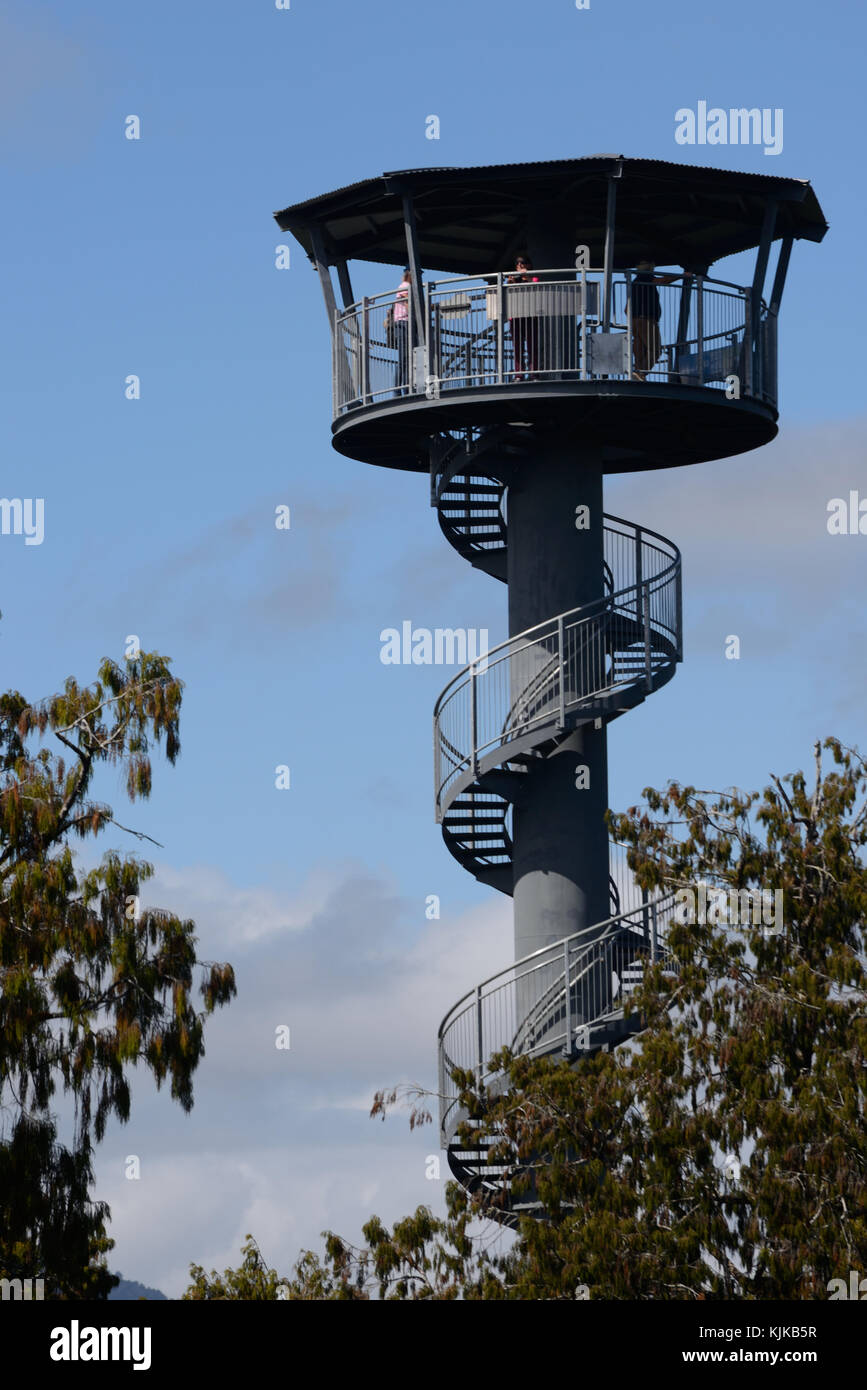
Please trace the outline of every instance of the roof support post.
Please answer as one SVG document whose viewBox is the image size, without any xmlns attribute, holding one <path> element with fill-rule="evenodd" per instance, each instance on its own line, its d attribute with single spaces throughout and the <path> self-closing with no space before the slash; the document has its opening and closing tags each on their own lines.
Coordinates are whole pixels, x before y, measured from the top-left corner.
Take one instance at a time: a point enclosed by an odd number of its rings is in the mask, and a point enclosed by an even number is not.
<svg viewBox="0 0 867 1390">
<path fill-rule="evenodd" d="M 422 273 L 419 255 L 417 228 L 411 194 L 403 193 L 402 197 L 404 222 L 407 247 L 407 262 L 411 270 L 413 282 L 409 298 L 414 310 L 414 318 L 416 330 L 416 345 L 426 346 L 426 339 L 422 298 Z"/>
<path fill-rule="evenodd" d="M 758 339 L 762 296 L 776 220 L 777 208 L 777 200 L 773 198 L 767 202 L 764 216 L 751 294 L 752 341 L 754 347 Z"/>
<path fill-rule="evenodd" d="M 675 360 L 674 369 L 677 373 L 680 363 L 680 358 L 685 355 L 685 346 L 687 338 L 691 303 L 694 274 L 685 271 L 681 284 L 676 342 L 675 347 Z"/>
<path fill-rule="evenodd" d="M 347 263 L 345 259 L 337 261 L 337 266 L 338 278 L 344 309 L 349 308 L 355 301 Z"/>
<path fill-rule="evenodd" d="M 607 181 L 606 221 L 605 232 L 603 274 L 603 331 L 608 332 L 610 328 L 612 275 L 615 227 L 616 193 L 616 181 L 621 175 L 623 166 L 618 166 L 616 173 L 609 175 Z"/>
<path fill-rule="evenodd" d="M 762 315 L 762 297 L 775 227 L 778 203 L 776 198 L 770 198 L 766 205 L 750 299 L 750 354 L 752 365 L 752 388 L 757 395 L 762 393 L 764 377 L 764 357 L 763 338 L 765 331 Z"/>
<path fill-rule="evenodd" d="M 790 257 L 793 244 L 793 236 L 787 236 L 782 241 L 779 253 L 769 306 L 772 313 L 778 313 L 784 287 Z"/>
<path fill-rule="evenodd" d="M 311 228 L 311 237 L 313 248 L 313 258 L 315 267 L 319 275 L 329 321 L 329 325 L 333 338 L 335 321 L 338 311 L 321 226 L 314 224 Z"/>
</svg>

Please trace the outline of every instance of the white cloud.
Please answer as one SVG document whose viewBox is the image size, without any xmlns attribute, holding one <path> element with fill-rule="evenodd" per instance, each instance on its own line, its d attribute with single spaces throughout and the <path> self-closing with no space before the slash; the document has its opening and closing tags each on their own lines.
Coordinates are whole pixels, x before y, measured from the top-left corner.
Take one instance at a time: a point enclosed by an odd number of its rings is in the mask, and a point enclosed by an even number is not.
<svg viewBox="0 0 867 1390">
<path fill-rule="evenodd" d="M 238 888 L 218 867 L 207 865 L 188 866 L 181 870 L 160 863 L 155 874 L 142 891 L 142 907 L 162 907 L 184 917 L 193 917 L 201 926 L 200 945 L 210 952 L 261 940 L 279 932 L 302 930 L 325 904 L 339 879 L 335 872 L 319 868 L 310 873 L 299 891 L 292 898 L 265 888 Z"/>
<path fill-rule="evenodd" d="M 211 954 L 215 939 L 236 968 L 240 996 L 206 1023 L 207 1054 L 195 1077 L 196 1104 L 190 1116 L 138 1077 L 134 1088 L 132 1120 L 123 1130 L 113 1125 L 97 1155 L 97 1194 L 112 1206 L 113 1267 L 174 1297 L 186 1286 L 189 1261 L 219 1268 L 240 1263 L 240 1245 L 248 1230 L 256 1236 L 267 1259 L 285 1274 L 305 1247 L 321 1251 L 320 1232 L 328 1227 L 358 1241 L 362 1224 L 373 1212 L 391 1221 L 423 1204 L 438 1205 L 449 1172 L 442 1154 L 440 1182 L 425 1180 L 425 1158 L 439 1152 L 436 1124 L 411 1134 L 404 1112 L 380 1122 L 367 1118 L 375 1090 L 404 1080 L 435 1087 L 436 1032 L 444 1012 L 477 982 L 511 958 L 511 904 L 499 895 L 459 916 L 429 922 L 394 894 L 393 887 L 358 868 L 315 869 L 291 899 L 275 891 L 236 889 L 220 871 L 201 866 L 184 871 L 160 866 L 148 897 L 197 920 L 202 954 Z M 130 1152 L 141 1156 L 142 1181 L 125 1180 L 122 1159 Z M 277 1051 L 273 1028 L 281 1022 L 291 1027 L 291 1049 Z"/>
<path fill-rule="evenodd" d="M 830 597 L 846 597 L 840 582 L 863 572 L 864 556 L 857 539 L 827 535 L 828 501 L 860 486 L 862 495 L 867 498 L 867 417 L 845 422 L 783 431 L 772 443 L 752 453 L 690 467 L 658 471 L 609 480 L 606 489 L 608 507 L 671 538 L 683 551 L 685 577 L 693 597 L 700 592 L 780 591 L 788 606 L 794 594 L 818 608 Z"/>
<path fill-rule="evenodd" d="M 740 636 L 743 669 L 776 682 L 788 702 L 797 701 L 807 710 L 823 710 L 821 733 L 851 721 L 863 706 L 863 686 L 867 670 L 867 617 L 863 597 L 867 536 L 831 536 L 827 532 L 828 502 L 854 489 L 867 499 L 867 417 L 840 423 L 782 431 L 775 441 L 754 453 L 691 467 L 611 479 L 606 486 L 606 505 L 611 510 L 658 531 L 679 546 L 683 557 L 684 645 L 688 663 L 707 657 L 700 674 L 718 670 L 724 642 L 729 633 Z"/>
</svg>

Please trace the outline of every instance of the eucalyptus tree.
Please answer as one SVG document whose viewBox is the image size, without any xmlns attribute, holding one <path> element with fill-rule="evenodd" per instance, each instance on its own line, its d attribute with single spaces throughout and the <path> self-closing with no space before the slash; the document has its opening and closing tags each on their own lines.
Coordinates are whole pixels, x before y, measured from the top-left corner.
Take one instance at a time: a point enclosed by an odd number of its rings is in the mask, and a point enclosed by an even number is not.
<svg viewBox="0 0 867 1390">
<path fill-rule="evenodd" d="M 68 678 L 62 692 L 35 704 L 14 690 L 0 696 L 0 1277 L 45 1279 L 46 1297 L 104 1297 L 115 1282 L 106 1267 L 108 1207 L 92 1198 L 94 1145 L 103 1139 L 110 1116 L 125 1122 L 130 1113 L 129 1069 L 141 1063 L 187 1112 L 193 1105 L 192 1077 L 204 1052 L 204 1018 L 236 993 L 231 965 L 198 961 L 194 923 L 166 911 L 140 908 L 140 890 L 153 873 L 152 865 L 131 853 L 108 849 L 95 867 L 81 868 L 73 847 L 113 830 L 148 838 L 119 824 L 111 807 L 93 798 L 99 769 L 115 767 L 125 774 L 125 792 L 131 803 L 151 794 L 153 749 L 161 744 L 171 765 L 178 759 L 182 685 L 161 655 L 141 652 L 121 665 L 104 659 L 94 682 L 84 687 Z M 61 1141 L 56 1110 L 59 1092 L 74 1100 L 74 1131 Z"/>
</svg>

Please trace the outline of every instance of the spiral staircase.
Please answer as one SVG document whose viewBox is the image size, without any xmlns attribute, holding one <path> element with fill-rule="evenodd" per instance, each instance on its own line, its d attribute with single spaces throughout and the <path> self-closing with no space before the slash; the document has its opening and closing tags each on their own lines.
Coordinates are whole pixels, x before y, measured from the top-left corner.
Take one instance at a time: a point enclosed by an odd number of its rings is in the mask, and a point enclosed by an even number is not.
<svg viewBox="0 0 867 1390">
<path fill-rule="evenodd" d="M 453 1173 L 469 1188 L 488 1191 L 506 1221 L 535 1206 L 472 1139 L 452 1073 L 472 1072 L 488 1087 L 487 1060 L 498 1050 L 571 1059 L 625 1042 L 640 1024 L 629 1003 L 650 962 L 672 967 L 667 945 L 673 900 L 643 896 L 606 842 L 607 725 L 669 682 L 681 657 L 680 555 L 672 543 L 651 531 L 603 512 L 604 478 L 729 458 L 769 443 L 777 433 L 777 321 L 793 245 L 825 238 L 827 222 L 809 182 L 609 153 L 496 165 L 390 170 L 291 204 L 274 215 L 317 269 L 332 349 L 332 444 L 339 454 L 369 465 L 430 474 L 431 500 L 446 538 L 471 564 L 508 585 L 511 627 L 522 630 L 454 676 L 437 703 L 434 728 L 436 811 L 449 852 L 481 882 L 512 896 L 516 961 L 475 987 L 449 1011 L 439 1031 L 441 1134 Z M 410 288 L 355 296 L 350 268 L 354 264 L 410 267 Z M 655 276 L 660 340 L 652 363 L 637 311 L 647 262 L 676 269 Z M 755 252 L 743 285 L 710 276 L 714 265 Z M 533 281 L 516 281 L 512 266 L 519 251 L 536 261 Z M 390 331 L 399 294 L 407 309 L 406 338 Z"/>
<path fill-rule="evenodd" d="M 669 681 L 681 656 L 681 562 L 677 547 L 656 533 L 605 514 L 602 597 L 512 637 L 459 672 L 439 696 L 434 715 L 436 813 L 449 853 L 482 883 L 512 894 L 511 808 L 519 806 L 535 767 L 585 722 L 615 720 Z M 468 1122 L 450 1075 L 457 1066 L 487 1081 L 486 1060 L 504 1046 L 519 1054 L 573 1058 L 618 1045 L 639 1029 L 639 1017 L 627 1007 L 649 961 L 671 966 L 665 942 L 674 896 L 641 897 L 621 865 L 620 875 L 609 874 L 610 919 L 516 962 L 470 992 L 447 1014 L 439 1033 L 441 1139 L 452 1172 L 470 1192 L 484 1192 L 488 1211 L 506 1225 L 538 1207 L 531 1188 L 521 1199 L 512 1194 L 504 1169 L 489 1157 L 487 1141 L 464 1143 L 457 1134 Z M 434 437 L 431 443 L 431 501 L 448 542 L 475 567 L 502 581 L 507 581 L 508 491 L 531 460 L 533 433 L 529 427 L 510 425 Z"/>
</svg>

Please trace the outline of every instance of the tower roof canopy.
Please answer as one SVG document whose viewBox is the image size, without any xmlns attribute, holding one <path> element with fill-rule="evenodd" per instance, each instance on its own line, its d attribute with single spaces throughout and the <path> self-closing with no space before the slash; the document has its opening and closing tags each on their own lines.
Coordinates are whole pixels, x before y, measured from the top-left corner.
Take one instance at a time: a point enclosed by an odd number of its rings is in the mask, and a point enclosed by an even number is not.
<svg viewBox="0 0 867 1390">
<path fill-rule="evenodd" d="M 658 264 L 699 268 L 759 244 L 766 207 L 773 198 L 779 200 L 774 236 L 821 241 L 828 227 L 809 181 L 610 154 L 569 159 L 461 168 L 431 168 L 388 172 L 291 206 L 274 214 L 281 229 L 290 232 L 310 255 L 313 249 L 312 227 L 321 228 L 328 262 L 359 260 L 403 265 L 407 258 L 402 197 L 411 195 L 417 225 L 420 263 L 427 269 L 459 274 L 489 271 L 508 262 L 521 247 L 530 221 L 539 219 L 569 246 L 588 245 L 591 265 L 602 264 L 609 176 L 618 174 L 613 267 L 621 270 L 648 256 Z"/>
</svg>

